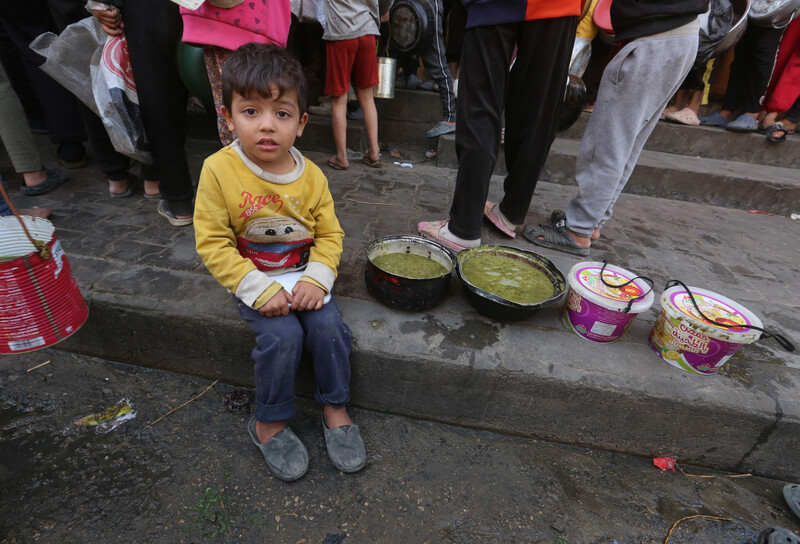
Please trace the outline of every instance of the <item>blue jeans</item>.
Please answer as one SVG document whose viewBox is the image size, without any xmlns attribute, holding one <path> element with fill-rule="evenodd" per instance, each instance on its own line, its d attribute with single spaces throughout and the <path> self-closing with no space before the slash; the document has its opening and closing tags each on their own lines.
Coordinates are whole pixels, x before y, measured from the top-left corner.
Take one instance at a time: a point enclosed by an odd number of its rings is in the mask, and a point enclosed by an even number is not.
<svg viewBox="0 0 800 544">
<path fill-rule="evenodd" d="M 11 210 L 8 205 L 8 204 L 0 193 L 0 217 L 7 216 L 12 214 Z M 0 183 L 2 183 L 4 188 L 8 191 L 7 185 L 0 175 Z"/>
<path fill-rule="evenodd" d="M 316 383 L 315 398 L 319 403 L 336 408 L 345 407 L 349 401 L 350 366 L 349 361 L 352 333 L 344 322 L 333 299 L 316 311 L 290 312 L 287 316 L 265 317 L 235 298 L 240 314 L 255 332 L 257 345 L 250 353 L 254 361 L 257 406 L 255 416 L 257 420 L 266 423 L 290 419 L 296 414 L 294 388 L 295 378 L 303 349 L 307 349 L 312 357 Z"/>
</svg>

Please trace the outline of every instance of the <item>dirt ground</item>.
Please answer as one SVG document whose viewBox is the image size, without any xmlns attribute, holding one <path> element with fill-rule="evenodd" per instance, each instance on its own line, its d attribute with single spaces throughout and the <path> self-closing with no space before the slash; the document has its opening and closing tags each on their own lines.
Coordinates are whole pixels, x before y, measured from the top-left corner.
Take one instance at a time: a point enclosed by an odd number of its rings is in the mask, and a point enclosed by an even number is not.
<svg viewBox="0 0 800 544">
<path fill-rule="evenodd" d="M 737 477 L 679 464 L 684 472 L 660 471 L 652 460 L 489 433 L 355 409 L 351 413 L 361 427 L 369 457 L 367 468 L 354 476 L 337 472 L 326 457 L 318 407 L 310 400 L 299 400 L 299 416 L 290 424 L 309 449 L 311 464 L 308 474 L 296 483 L 283 483 L 272 476 L 244 429 L 248 415 L 233 413 L 223 404 L 233 387 L 201 379 L 89 358 L 51 349 L 25 355 L 0 357 L 0 543 L 112 542 L 116 544 L 160 542 L 413 543 L 550 543 L 555 544 L 754 543 L 762 529 L 773 524 L 800 532 L 800 521 L 788 510 L 781 493 L 784 482 L 754 477 Z M 127 398 L 137 415 L 105 433 L 75 424 L 76 419 L 111 407 Z"/>
</svg>

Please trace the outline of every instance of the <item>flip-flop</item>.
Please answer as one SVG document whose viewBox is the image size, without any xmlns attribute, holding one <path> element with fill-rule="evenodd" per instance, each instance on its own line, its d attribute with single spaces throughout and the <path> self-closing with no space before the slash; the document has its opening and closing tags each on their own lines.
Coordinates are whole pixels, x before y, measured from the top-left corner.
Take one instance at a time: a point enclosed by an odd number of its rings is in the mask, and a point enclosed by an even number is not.
<svg viewBox="0 0 800 544">
<path fill-rule="evenodd" d="M 783 489 L 783 495 L 788 505 L 794 514 L 800 519 L 800 485 L 796 484 L 786 484 Z"/>
<path fill-rule="evenodd" d="M 580 256 L 588 256 L 590 253 L 590 248 L 584 248 L 576 244 L 570 235 L 563 221 L 559 221 L 550 225 L 526 226 L 523 230 L 523 236 L 536 245 L 561 251 Z M 542 240 L 538 239 L 541 235 Z"/>
<path fill-rule="evenodd" d="M 786 141 L 787 135 L 793 132 L 788 129 L 780 122 L 776 122 L 763 129 L 763 133 L 765 134 L 768 141 L 777 143 Z M 773 132 L 783 132 L 782 136 L 773 136 Z"/>
<path fill-rule="evenodd" d="M 491 202 L 487 200 L 484 207 L 484 215 L 492 224 L 509 237 L 514 238 L 516 237 L 516 232 L 505 227 L 500 219 L 492 212 L 498 204 Z"/>
<path fill-rule="evenodd" d="M 424 237 L 435 241 L 446 247 L 448 249 L 456 253 L 466 249 L 466 247 L 440 237 L 439 233 L 442 227 L 447 224 L 447 220 L 429 221 L 428 222 L 424 221 L 418 224 L 418 232 Z"/>
<path fill-rule="evenodd" d="M 794 533 L 786 529 L 777 527 L 769 527 L 760 533 L 758 537 L 757 544 L 800 544 L 800 538 Z"/>
<path fill-rule="evenodd" d="M 366 155 L 364 155 L 361 162 L 367 166 L 373 168 L 378 168 L 382 167 L 382 164 L 380 160 L 373 160 Z"/>
<path fill-rule="evenodd" d="M 333 169 L 336 170 L 345 170 L 349 168 L 349 166 L 347 167 L 341 165 L 337 163 L 333 162 L 332 158 L 328 158 L 327 161 L 327 165 Z"/>
</svg>

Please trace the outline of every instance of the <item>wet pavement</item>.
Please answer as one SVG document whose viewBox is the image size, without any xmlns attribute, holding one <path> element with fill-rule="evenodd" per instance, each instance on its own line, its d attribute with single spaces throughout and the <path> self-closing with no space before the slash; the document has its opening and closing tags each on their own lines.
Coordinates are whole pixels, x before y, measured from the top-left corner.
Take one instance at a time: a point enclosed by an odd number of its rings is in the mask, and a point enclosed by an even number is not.
<svg viewBox="0 0 800 544">
<path fill-rule="evenodd" d="M 367 447 L 368 466 L 352 476 L 337 472 L 326 457 L 317 406 L 302 399 L 292 427 L 310 450 L 309 474 L 290 485 L 272 477 L 245 431 L 246 414 L 231 413 L 223 403 L 231 385 L 48 349 L 0 360 L 0 543 L 114 542 L 119 543 L 166 542 L 265 542 L 331 544 L 368 543 L 448 543 L 647 544 L 664 543 L 674 522 L 690 516 L 706 516 L 682 520 L 669 536 L 668 543 L 755 544 L 758 533 L 770 524 L 800 531 L 800 522 L 783 502 L 781 481 L 755 477 L 732 478 L 730 474 L 679 465 L 683 472 L 660 471 L 649 459 L 561 445 L 355 409 L 351 412 L 362 429 Z M 76 419 L 112 406 L 125 397 L 138 414 L 105 434 L 72 424 Z"/>
</svg>

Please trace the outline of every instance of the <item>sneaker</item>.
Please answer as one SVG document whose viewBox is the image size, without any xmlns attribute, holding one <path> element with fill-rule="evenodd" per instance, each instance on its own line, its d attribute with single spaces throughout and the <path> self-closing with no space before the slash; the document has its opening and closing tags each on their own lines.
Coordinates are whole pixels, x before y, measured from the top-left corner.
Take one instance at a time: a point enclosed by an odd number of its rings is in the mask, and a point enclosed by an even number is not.
<svg viewBox="0 0 800 544">
<path fill-rule="evenodd" d="M 429 91 L 434 92 L 438 92 L 439 90 L 439 86 L 433 80 L 429 80 L 422 83 L 417 87 L 421 90 Z"/>
<path fill-rule="evenodd" d="M 258 439 L 256 431 L 256 420 L 254 416 L 247 421 L 247 429 L 249 435 L 262 454 L 271 472 L 279 479 L 287 482 L 299 479 L 307 472 L 309 461 L 307 450 L 299 439 L 288 426 L 262 444 Z"/>
<path fill-rule="evenodd" d="M 165 218 L 174 226 L 186 226 L 191 225 L 193 221 L 192 217 L 186 218 L 178 218 L 170 207 L 167 200 L 162 199 L 159 203 L 157 209 L 158 214 Z"/>
<path fill-rule="evenodd" d="M 432 128 L 426 132 L 426 137 L 431 138 L 437 137 L 446 134 L 450 133 L 455 132 L 456 128 L 455 122 L 451 124 L 443 121 L 440 121 Z"/>
</svg>

